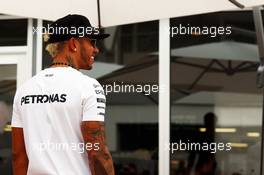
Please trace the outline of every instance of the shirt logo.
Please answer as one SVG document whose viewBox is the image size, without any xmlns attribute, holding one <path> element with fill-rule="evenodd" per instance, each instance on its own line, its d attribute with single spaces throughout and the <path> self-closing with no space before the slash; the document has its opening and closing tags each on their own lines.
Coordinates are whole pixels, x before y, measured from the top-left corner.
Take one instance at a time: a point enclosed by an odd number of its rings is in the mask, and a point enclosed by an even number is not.
<svg viewBox="0 0 264 175">
<path fill-rule="evenodd" d="M 97 98 L 97 102 L 100 103 L 106 103 L 106 100 L 103 98 Z"/>
<path fill-rule="evenodd" d="M 57 102 L 58 103 L 62 103 L 66 102 L 67 98 L 66 100 L 67 95 L 65 94 L 52 94 L 48 95 L 44 94 L 46 95 L 31 95 L 23 96 L 21 99 L 21 107 L 23 104 L 27 104 L 44 103 L 53 103 Z"/>
<path fill-rule="evenodd" d="M 94 84 L 93 85 L 94 88 L 100 87 L 100 85 Z"/>
</svg>

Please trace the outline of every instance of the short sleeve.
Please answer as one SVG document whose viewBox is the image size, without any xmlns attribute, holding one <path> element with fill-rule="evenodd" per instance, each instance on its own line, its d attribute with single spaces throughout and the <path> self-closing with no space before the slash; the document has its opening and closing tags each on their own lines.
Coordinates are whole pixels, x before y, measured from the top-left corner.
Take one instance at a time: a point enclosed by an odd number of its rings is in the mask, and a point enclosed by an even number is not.
<svg viewBox="0 0 264 175">
<path fill-rule="evenodd" d="M 105 105 L 106 101 L 103 89 L 101 85 L 96 81 L 92 81 L 85 85 L 89 87 L 85 88 L 84 87 L 84 91 L 82 94 L 82 111 L 83 115 L 82 120 L 85 121 L 104 121 L 105 115 Z"/>
<path fill-rule="evenodd" d="M 17 92 L 14 98 L 13 106 L 12 117 L 11 126 L 14 127 L 23 128 L 22 116 L 20 111 L 19 108 L 18 97 Z"/>
</svg>

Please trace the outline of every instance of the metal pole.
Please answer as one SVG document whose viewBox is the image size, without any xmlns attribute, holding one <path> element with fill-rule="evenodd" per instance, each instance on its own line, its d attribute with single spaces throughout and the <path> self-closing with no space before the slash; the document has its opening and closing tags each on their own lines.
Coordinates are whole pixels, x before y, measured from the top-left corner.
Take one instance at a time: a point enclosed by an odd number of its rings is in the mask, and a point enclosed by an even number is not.
<svg viewBox="0 0 264 175">
<path fill-rule="evenodd" d="M 258 46 L 260 61 L 260 65 L 258 69 L 258 86 L 263 90 L 263 94 L 264 94 L 264 88 L 263 88 L 264 82 L 264 42 L 263 23 L 262 21 L 261 8 L 260 6 L 253 8 L 253 14 L 254 20 Z M 261 163 L 260 170 L 260 174 L 263 175 L 264 175 L 263 166 L 264 168 L 263 156 L 264 158 L 264 146 L 263 148 L 264 142 L 264 136 L 263 132 L 264 128 L 264 97 L 263 95 L 263 100 L 262 115 L 262 127 L 261 145 L 261 160 L 260 165 Z"/>
<path fill-rule="evenodd" d="M 98 26 L 100 30 L 101 28 L 101 20 L 100 7 L 100 0 L 97 0 L 97 9 L 98 13 L 97 11 L 98 15 Z"/>
<path fill-rule="evenodd" d="M 228 0 L 236 6 L 242 9 L 246 7 L 245 6 L 239 2 L 235 0 Z"/>
</svg>

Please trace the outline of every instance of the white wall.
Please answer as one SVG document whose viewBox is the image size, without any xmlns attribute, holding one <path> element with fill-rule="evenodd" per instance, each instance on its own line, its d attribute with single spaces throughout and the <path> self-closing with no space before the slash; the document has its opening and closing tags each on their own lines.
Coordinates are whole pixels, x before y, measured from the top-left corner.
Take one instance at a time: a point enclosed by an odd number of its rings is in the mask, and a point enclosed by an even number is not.
<svg viewBox="0 0 264 175">
<path fill-rule="evenodd" d="M 240 126 L 248 126 L 246 127 L 255 126 L 261 126 L 262 116 L 262 107 L 256 107 L 252 106 L 250 107 L 242 106 L 244 107 L 230 106 L 216 106 L 215 109 L 215 113 L 218 117 L 218 125 L 227 127 L 230 126 L 235 126 L 239 125 Z"/>
</svg>

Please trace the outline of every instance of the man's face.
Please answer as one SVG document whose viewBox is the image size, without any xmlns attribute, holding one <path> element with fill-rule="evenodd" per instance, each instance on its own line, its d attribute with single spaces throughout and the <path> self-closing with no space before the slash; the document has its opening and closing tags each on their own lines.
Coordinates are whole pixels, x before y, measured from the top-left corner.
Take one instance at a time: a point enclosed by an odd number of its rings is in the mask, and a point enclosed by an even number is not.
<svg viewBox="0 0 264 175">
<path fill-rule="evenodd" d="M 95 57 L 99 52 L 99 51 L 95 44 L 96 44 L 94 40 L 87 38 L 82 38 L 78 41 L 80 41 L 80 60 L 79 58 L 80 65 L 79 63 L 81 69 L 91 70 L 92 69 L 92 65 L 94 62 Z"/>
</svg>

